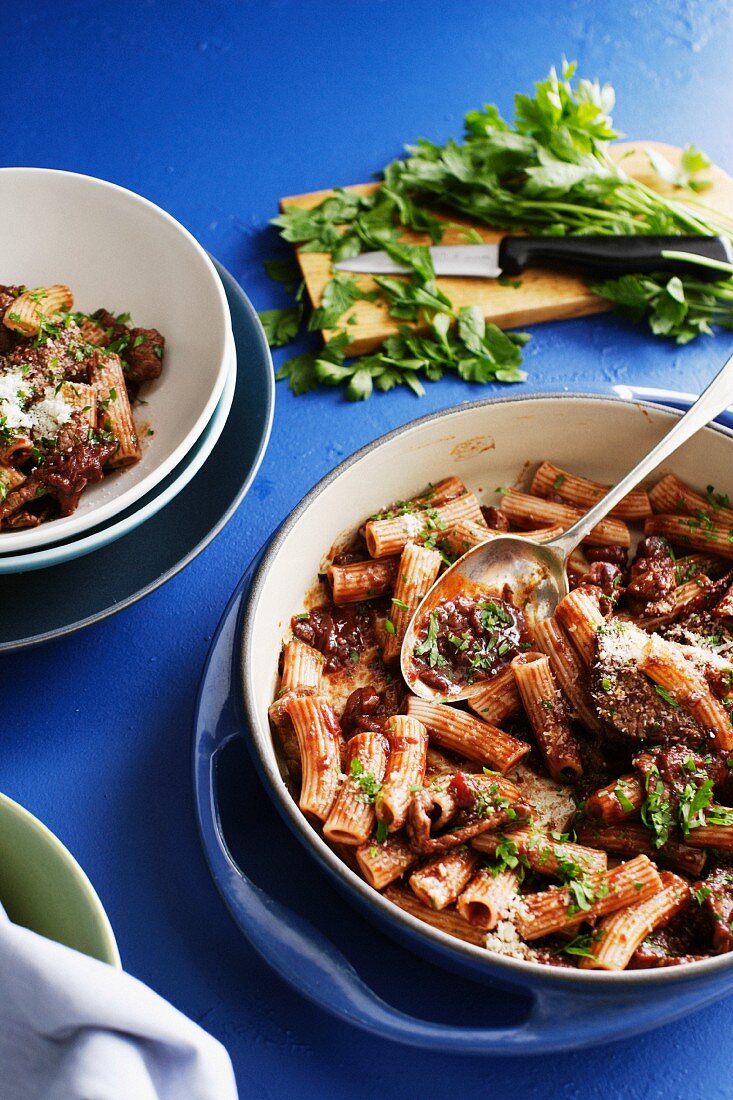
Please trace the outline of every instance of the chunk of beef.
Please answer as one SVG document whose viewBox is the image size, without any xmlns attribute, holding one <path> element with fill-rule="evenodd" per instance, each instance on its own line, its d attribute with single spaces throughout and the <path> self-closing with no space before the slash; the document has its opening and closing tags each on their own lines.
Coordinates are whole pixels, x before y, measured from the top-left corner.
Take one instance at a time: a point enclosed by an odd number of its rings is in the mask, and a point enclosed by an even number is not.
<svg viewBox="0 0 733 1100">
<path fill-rule="evenodd" d="M 106 346 L 112 345 L 122 359 L 126 380 L 130 383 L 137 384 L 157 378 L 161 373 L 166 339 L 157 330 L 129 326 L 106 309 L 101 308 L 92 315 L 92 319 L 103 333 L 102 343 Z M 99 343 L 100 339 L 95 339 L 93 343 Z"/>
<path fill-rule="evenodd" d="M 494 530 L 506 532 L 510 530 L 510 524 L 508 519 L 502 511 L 492 506 L 481 506 L 481 511 L 488 527 Z"/>
<path fill-rule="evenodd" d="M 354 690 L 347 699 L 341 719 L 341 726 L 344 736 L 349 738 L 355 734 L 366 731 L 378 731 L 384 728 L 386 720 L 400 711 L 404 697 L 404 688 L 395 680 L 379 689 L 370 684 Z"/>
<path fill-rule="evenodd" d="M 641 614 L 660 614 L 670 610 L 673 606 L 672 596 L 677 584 L 674 559 L 668 543 L 664 539 L 657 536 L 649 536 L 640 542 L 635 559 L 630 568 L 627 589 L 627 597 L 634 611 Z"/>
<path fill-rule="evenodd" d="M 55 328 L 42 343 L 37 346 L 31 341 L 21 341 L 4 356 L 3 363 L 4 368 L 28 368 L 27 373 L 29 382 L 33 382 L 36 376 L 46 382 L 50 376 L 70 381 L 88 382 L 88 347 L 82 336 L 80 329 L 73 321 L 68 324 Z"/>
<path fill-rule="evenodd" d="M 365 648 L 374 642 L 374 626 L 371 612 L 362 610 L 357 606 L 336 607 L 331 604 L 313 608 L 306 616 L 293 618 L 292 627 L 294 636 L 317 649 L 326 657 L 324 671 L 331 673 L 358 659 Z"/>
<path fill-rule="evenodd" d="M 77 507 L 81 493 L 89 483 L 101 480 L 103 476 L 103 467 L 116 451 L 118 444 L 103 442 L 85 442 L 75 443 L 70 450 L 63 451 L 58 449 L 51 452 L 40 466 L 35 469 L 30 481 L 34 481 L 47 492 L 57 499 L 61 516 L 70 515 Z"/>
<path fill-rule="evenodd" d="M 703 897 L 702 906 L 712 925 L 712 939 L 714 948 L 717 954 L 727 953 L 733 949 L 733 868 L 720 866 L 714 869 L 702 883 L 698 884 L 698 896 Z"/>
<path fill-rule="evenodd" d="M 0 504 L 0 524 L 6 526 L 6 521 L 45 494 L 46 489 L 37 478 L 31 476 L 21 485 L 8 493 L 4 500 Z"/>
<path fill-rule="evenodd" d="M 602 560 L 591 563 L 589 571 L 580 577 L 579 584 L 598 587 L 606 597 L 616 602 L 623 590 L 622 585 L 622 571 L 619 565 Z"/>
<path fill-rule="evenodd" d="M 634 742 L 682 742 L 686 744 L 699 744 L 707 740 L 705 733 L 694 719 L 681 708 L 671 706 L 657 691 L 652 681 L 640 671 L 638 666 L 649 636 L 633 624 L 616 622 L 612 630 L 599 632 L 596 637 L 596 654 L 591 673 L 590 691 L 600 717 L 624 737 Z"/>
<path fill-rule="evenodd" d="M 162 369 L 165 344 L 165 338 L 155 329 L 133 328 L 130 332 L 130 338 L 129 343 L 122 353 L 123 364 L 126 378 L 131 382 L 140 383 L 157 378 L 160 374 Z"/>
<path fill-rule="evenodd" d="M 10 286 L 0 285 L 0 322 L 4 319 L 6 313 L 19 293 L 23 290 L 21 286 Z M 7 353 L 15 346 L 19 339 L 18 335 L 13 331 L 0 323 L 0 355 Z"/>
<path fill-rule="evenodd" d="M 668 923 L 652 932 L 641 944 L 632 958 L 629 969 L 666 967 L 692 961 L 703 956 L 710 949 L 710 936 L 707 919 L 694 898 L 688 901 L 679 913 L 672 917 Z"/>
<path fill-rule="evenodd" d="M 601 562 L 606 562 L 618 566 L 622 569 L 626 567 L 628 556 L 628 549 L 622 546 L 612 545 L 611 546 L 595 547 L 585 547 L 584 550 L 586 558 L 590 563 Z"/>
<path fill-rule="evenodd" d="M 681 744 L 674 744 L 666 746 L 655 746 L 637 755 L 632 762 L 641 774 L 647 790 L 652 779 L 663 784 L 666 799 L 675 818 L 681 802 L 691 805 L 691 795 L 705 784 L 714 784 L 724 782 L 728 770 L 724 754 L 717 752 L 702 752 Z"/>
<path fill-rule="evenodd" d="M 121 321 L 113 314 L 105 308 L 100 308 L 92 314 L 92 320 L 96 322 L 104 331 L 105 339 L 105 346 L 122 342 L 126 344 L 129 340 L 130 330 L 126 324 Z"/>
</svg>

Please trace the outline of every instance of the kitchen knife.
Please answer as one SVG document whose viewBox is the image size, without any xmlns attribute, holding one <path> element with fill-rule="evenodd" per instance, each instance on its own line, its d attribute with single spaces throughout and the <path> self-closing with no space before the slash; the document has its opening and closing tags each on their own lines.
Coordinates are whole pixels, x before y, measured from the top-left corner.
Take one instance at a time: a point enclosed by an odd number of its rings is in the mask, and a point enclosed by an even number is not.
<svg viewBox="0 0 733 1100">
<path fill-rule="evenodd" d="M 724 271 L 683 259 L 665 257 L 662 253 L 670 251 L 694 254 L 704 259 L 731 264 L 733 260 L 730 244 L 725 238 L 713 236 L 607 236 L 534 237 L 508 236 L 493 244 L 434 246 L 429 248 L 436 275 L 487 278 L 519 275 L 531 267 L 558 269 L 599 278 L 613 278 L 628 274 L 650 274 L 659 272 L 694 275 L 700 280 L 713 281 L 727 277 Z M 384 251 L 362 253 L 334 264 L 336 270 L 376 274 L 409 274 L 412 269 L 395 261 Z"/>
</svg>

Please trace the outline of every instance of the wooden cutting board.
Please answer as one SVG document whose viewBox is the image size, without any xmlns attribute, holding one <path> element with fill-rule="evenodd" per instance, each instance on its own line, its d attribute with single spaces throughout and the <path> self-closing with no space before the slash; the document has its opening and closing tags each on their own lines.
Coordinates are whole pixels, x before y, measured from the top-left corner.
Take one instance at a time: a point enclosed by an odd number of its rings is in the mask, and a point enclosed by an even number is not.
<svg viewBox="0 0 733 1100">
<path fill-rule="evenodd" d="M 611 304 L 591 293 L 583 279 L 562 273 L 534 270 L 522 275 L 520 287 L 502 286 L 497 280 L 454 277 L 438 279 L 439 286 L 457 307 L 476 304 L 482 307 L 486 318 L 504 328 L 515 328 L 544 321 L 578 317 L 608 310 Z M 680 148 L 656 142 L 614 143 L 610 152 L 629 174 L 663 194 L 684 200 L 693 198 L 733 218 L 733 178 L 716 165 L 699 177 L 710 179 L 711 187 L 700 196 L 665 185 L 651 167 L 645 150 L 652 147 L 676 165 L 681 155 Z M 348 354 L 362 354 L 374 349 L 388 336 L 397 332 L 397 322 L 389 316 L 386 304 L 382 301 L 357 301 L 347 313 L 357 321 L 347 327 L 353 339 L 347 349 Z M 312 305 L 320 305 L 323 291 L 332 274 L 329 254 L 298 252 L 298 259 Z M 329 189 L 281 199 L 280 208 L 293 205 L 311 209 L 332 193 Z M 441 214 L 442 219 L 476 229 L 484 241 L 494 243 L 507 232 L 492 230 L 454 214 Z M 444 244 L 465 243 L 458 228 L 448 228 L 444 237 Z M 371 194 L 379 184 L 358 184 L 345 189 L 360 194 Z M 428 236 L 405 231 L 404 239 L 413 243 L 430 244 Z M 356 280 L 368 291 L 376 285 L 369 275 L 358 275 Z M 329 339 L 334 331 L 323 330 L 324 339 Z"/>
</svg>

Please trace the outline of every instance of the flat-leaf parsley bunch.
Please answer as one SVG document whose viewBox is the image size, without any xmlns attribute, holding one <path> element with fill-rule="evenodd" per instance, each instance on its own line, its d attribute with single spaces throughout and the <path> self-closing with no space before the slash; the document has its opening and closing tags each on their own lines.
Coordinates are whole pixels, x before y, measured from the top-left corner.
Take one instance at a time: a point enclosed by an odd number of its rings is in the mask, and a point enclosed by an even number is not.
<svg viewBox="0 0 733 1100">
<path fill-rule="evenodd" d="M 321 305 L 308 315 L 296 268 L 281 260 L 268 263 L 268 272 L 295 292 L 291 307 L 260 313 L 271 347 L 287 344 L 303 329 L 328 329 L 336 333 L 320 352 L 309 352 L 285 361 L 278 373 L 298 395 L 321 385 L 345 385 L 348 399 L 366 399 L 374 390 L 406 385 L 421 396 L 424 380 L 438 381 L 447 370 L 470 382 L 519 382 L 526 376 L 520 367 L 526 334 L 508 333 L 485 321 L 477 305 L 457 310 L 437 285 L 428 248 L 400 241 L 404 228 L 426 234 L 438 244 L 450 222 L 435 217 L 435 209 L 452 210 L 488 226 L 553 235 L 600 234 L 693 234 L 733 236 L 733 221 L 711 210 L 697 197 L 709 184 L 697 176 L 711 164 L 699 149 L 688 145 L 677 169 L 655 151 L 648 151 L 653 167 L 664 181 L 689 193 L 684 200 L 664 197 L 626 173 L 609 155 L 608 144 L 621 135 L 612 128 L 613 88 L 575 77 L 575 64 L 563 63 L 560 76 L 553 68 L 531 96 L 515 95 L 515 118 L 510 125 L 492 104 L 466 115 L 464 139 L 440 146 L 423 139 L 384 169 L 380 186 L 367 196 L 339 189 L 311 210 L 289 205 L 274 221 L 282 238 L 306 252 L 329 252 L 334 263 L 368 249 L 383 249 L 412 271 L 408 280 L 375 276 L 376 290 L 364 292 L 352 276 L 335 274 L 325 288 Z M 733 267 L 720 263 L 721 280 L 712 284 L 689 276 L 627 276 L 590 285 L 632 321 L 646 320 L 653 333 L 685 343 L 720 326 L 733 328 Z M 345 354 L 356 301 L 382 299 L 400 329 L 371 354 L 349 359 Z M 463 229 L 467 241 L 481 238 Z"/>
</svg>

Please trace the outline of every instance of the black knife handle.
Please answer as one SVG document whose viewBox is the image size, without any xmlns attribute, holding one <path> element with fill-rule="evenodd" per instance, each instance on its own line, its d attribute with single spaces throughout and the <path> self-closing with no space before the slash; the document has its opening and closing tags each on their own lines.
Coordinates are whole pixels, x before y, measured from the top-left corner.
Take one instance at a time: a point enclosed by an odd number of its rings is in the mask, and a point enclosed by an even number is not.
<svg viewBox="0 0 733 1100">
<path fill-rule="evenodd" d="M 715 281 L 727 278 L 725 272 L 688 261 L 662 258 L 662 251 L 673 250 L 693 253 L 712 260 L 733 263 L 733 256 L 729 242 L 722 237 L 690 236 L 589 236 L 504 237 L 500 243 L 498 259 L 502 272 L 507 275 L 518 275 L 531 267 L 562 269 L 599 278 L 613 278 L 628 274 L 651 274 L 659 272 L 691 275 L 705 281 Z"/>
</svg>

